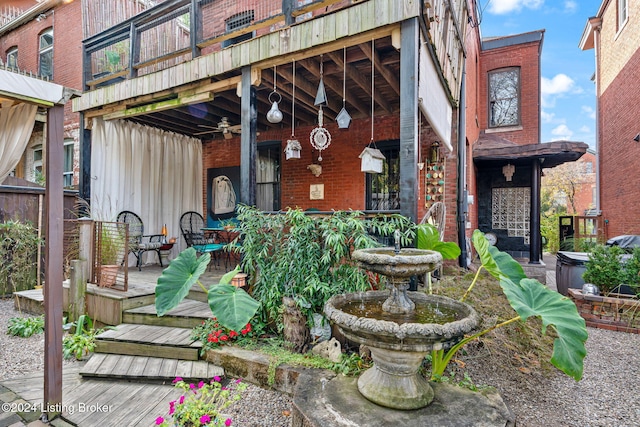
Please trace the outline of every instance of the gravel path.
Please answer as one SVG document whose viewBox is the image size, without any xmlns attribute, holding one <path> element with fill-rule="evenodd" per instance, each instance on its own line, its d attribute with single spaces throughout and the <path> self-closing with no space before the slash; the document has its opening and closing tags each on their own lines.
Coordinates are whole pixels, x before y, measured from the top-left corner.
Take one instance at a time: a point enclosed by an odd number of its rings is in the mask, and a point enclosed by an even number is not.
<svg viewBox="0 0 640 427">
<path fill-rule="evenodd" d="M 546 377 L 490 364 L 490 358 L 484 359 L 466 360 L 466 369 L 476 384 L 487 384 L 496 387 L 517 417 L 518 427 L 625 427 L 640 426 L 640 335 L 622 333 L 589 328 L 584 375 L 579 383 L 559 373 Z M 0 380 L 17 377 L 23 374 L 43 369 L 43 335 L 34 336 L 28 339 L 13 337 L 6 334 L 8 318 L 21 315 L 13 309 L 13 300 L 0 300 Z M 233 415 L 238 426 L 255 426 L 284 427 L 289 425 L 288 412 L 291 406 L 290 398 L 279 393 L 251 386 Z"/>
</svg>

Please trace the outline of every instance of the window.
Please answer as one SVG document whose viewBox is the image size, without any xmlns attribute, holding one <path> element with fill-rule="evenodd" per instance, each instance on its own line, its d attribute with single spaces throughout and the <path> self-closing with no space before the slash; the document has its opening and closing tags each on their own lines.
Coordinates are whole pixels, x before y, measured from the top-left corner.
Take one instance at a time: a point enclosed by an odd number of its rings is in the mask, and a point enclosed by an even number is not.
<svg viewBox="0 0 640 427">
<path fill-rule="evenodd" d="M 44 178 L 43 173 L 43 146 L 40 144 L 33 146 L 33 155 L 32 174 L 31 172 L 32 177 L 31 181 L 39 183 L 43 182 Z"/>
<path fill-rule="evenodd" d="M 520 121 L 520 105 L 519 100 L 520 76 L 520 72 L 519 68 L 509 68 L 490 72 L 488 77 L 489 81 L 489 127 L 498 127 L 519 125 Z"/>
<path fill-rule="evenodd" d="M 49 29 L 40 35 L 39 46 L 39 75 L 46 78 L 53 79 L 53 30 Z"/>
<path fill-rule="evenodd" d="M 256 205 L 258 209 L 265 211 L 275 211 L 280 209 L 280 141 L 274 142 L 260 143 L 257 150 L 256 169 Z"/>
<path fill-rule="evenodd" d="M 6 63 L 9 68 L 18 68 L 18 49 L 19 48 L 15 47 L 8 50 L 7 53 L 6 59 Z"/>
<path fill-rule="evenodd" d="M 254 10 L 249 10 L 237 14 L 230 17 L 225 20 L 226 32 L 231 32 L 239 29 L 244 28 L 250 25 L 254 19 Z M 221 45 L 224 48 L 243 41 L 248 40 L 254 37 L 253 31 L 245 34 L 223 41 Z"/>
<path fill-rule="evenodd" d="M 399 151 L 399 140 L 390 142 L 377 144 L 377 148 L 382 152 L 385 157 L 382 173 L 376 174 L 367 173 L 366 184 L 366 210 L 396 210 L 400 209 L 400 193 L 399 188 L 400 181 L 399 174 L 400 170 Z"/>
<path fill-rule="evenodd" d="M 593 173 L 593 163 L 591 162 L 587 162 L 585 163 L 586 165 L 585 170 L 587 174 L 589 174 Z"/>
<path fill-rule="evenodd" d="M 617 31 L 618 31 L 623 27 L 627 20 L 628 16 L 628 0 L 617 0 Z"/>
<path fill-rule="evenodd" d="M 69 187 L 73 185 L 74 158 L 74 141 L 71 139 L 66 139 L 64 142 L 64 159 L 63 182 L 63 187 Z"/>
</svg>

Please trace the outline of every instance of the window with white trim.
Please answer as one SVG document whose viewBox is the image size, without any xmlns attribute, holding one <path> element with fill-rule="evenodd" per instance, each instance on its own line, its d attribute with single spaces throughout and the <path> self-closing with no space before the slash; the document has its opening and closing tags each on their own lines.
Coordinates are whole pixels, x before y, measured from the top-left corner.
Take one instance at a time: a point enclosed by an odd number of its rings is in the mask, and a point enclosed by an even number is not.
<svg viewBox="0 0 640 427">
<path fill-rule="evenodd" d="M 617 0 L 617 26 L 616 30 L 619 31 L 624 25 L 628 17 L 628 0 Z"/>
<path fill-rule="evenodd" d="M 53 29 L 48 29 L 40 35 L 39 40 L 39 75 L 46 78 L 53 79 Z"/>
<path fill-rule="evenodd" d="M 12 68 L 18 68 L 18 49 L 17 47 L 13 47 L 7 51 L 6 59 L 6 63 L 7 67 Z"/>
<path fill-rule="evenodd" d="M 74 158 L 74 143 L 73 139 L 64 139 L 64 157 L 63 184 L 64 187 L 69 187 L 73 185 Z"/>
</svg>

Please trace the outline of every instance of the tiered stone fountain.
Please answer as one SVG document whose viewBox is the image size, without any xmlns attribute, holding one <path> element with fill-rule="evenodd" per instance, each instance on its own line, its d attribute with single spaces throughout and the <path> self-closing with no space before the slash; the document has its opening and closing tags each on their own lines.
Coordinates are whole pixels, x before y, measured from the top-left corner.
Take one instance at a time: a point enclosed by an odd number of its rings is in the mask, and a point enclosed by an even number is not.
<svg viewBox="0 0 640 427">
<path fill-rule="evenodd" d="M 445 297 L 417 292 L 408 292 L 409 278 L 415 275 L 422 275 L 435 269 L 442 263 L 442 256 L 438 252 L 416 249 L 374 248 L 354 251 L 353 256 L 364 269 L 386 276 L 388 280 L 388 290 L 346 294 L 334 296 L 325 304 L 325 312 L 330 321 L 336 324 L 345 337 L 370 348 L 374 365 L 359 377 L 358 390 L 370 401 L 383 406 L 396 409 L 418 409 L 426 406 L 433 400 L 434 394 L 429 382 L 417 373 L 425 356 L 434 349 L 447 349 L 458 342 L 478 325 L 478 317 L 474 309 L 468 305 Z"/>
</svg>

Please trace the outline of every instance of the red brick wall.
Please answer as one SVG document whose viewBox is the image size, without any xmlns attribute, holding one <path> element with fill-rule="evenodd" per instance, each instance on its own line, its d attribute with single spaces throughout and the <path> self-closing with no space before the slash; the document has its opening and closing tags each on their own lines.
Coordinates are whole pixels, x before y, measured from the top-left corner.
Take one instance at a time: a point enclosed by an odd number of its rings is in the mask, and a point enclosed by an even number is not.
<svg viewBox="0 0 640 427">
<path fill-rule="evenodd" d="M 281 153 L 281 206 L 304 209 L 315 208 L 325 211 L 345 209 L 364 210 L 366 201 L 366 174 L 360 171 L 360 160 L 358 156 L 371 139 L 370 119 L 353 120 L 349 129 L 339 129 L 335 123 L 329 122 L 325 126 L 332 136 L 332 142 L 328 149 L 322 152 L 322 162 L 317 161 L 318 153 L 310 146 L 309 137 L 313 127 L 309 126 L 296 128 L 295 133 L 303 148 L 300 159 L 285 160 L 284 153 Z M 206 169 L 234 166 L 240 165 L 240 137 L 226 140 L 219 137 L 203 143 L 203 160 L 204 180 L 206 180 Z M 456 241 L 456 202 L 455 197 L 457 172 L 455 155 L 442 148 L 441 152 L 445 163 L 445 202 L 447 206 L 447 239 Z M 399 139 L 399 116 L 376 117 L 374 124 L 375 142 Z M 438 139 L 423 119 L 421 138 L 420 157 L 423 161 L 428 154 L 431 143 Z M 291 129 L 286 129 L 260 132 L 259 141 L 280 140 L 283 151 Z M 415 202 L 418 207 L 418 222 L 426 212 L 424 204 L 424 191 L 425 169 L 419 172 L 419 190 L 415 197 Z M 309 192 L 311 184 L 324 184 L 324 200 L 310 200 Z M 322 164 L 322 174 L 316 178 L 306 167 L 312 163 Z M 203 181 L 204 194 L 202 199 L 206 200 L 206 181 Z M 454 141 L 456 135 L 454 122 Z"/>
<path fill-rule="evenodd" d="M 596 159 L 595 154 L 591 152 L 586 152 L 581 158 L 576 161 L 581 164 L 591 163 L 593 172 L 584 176 L 584 182 L 581 183 L 576 190 L 574 201 L 576 207 L 576 211 L 574 213 L 570 203 L 568 203 L 567 208 L 569 214 L 585 215 L 585 211 L 591 209 L 595 208 L 594 190 L 596 183 Z M 586 173 L 586 165 L 584 170 Z"/>
<path fill-rule="evenodd" d="M 484 51 L 480 55 L 480 62 L 479 89 L 478 120 L 482 129 L 488 128 L 488 72 L 507 67 L 520 67 L 520 97 L 521 101 L 520 105 L 521 121 L 522 130 L 517 130 L 500 132 L 499 136 L 520 144 L 532 144 L 540 142 L 540 81 L 539 56 L 540 42 L 529 43 Z"/>
<path fill-rule="evenodd" d="M 600 98 L 599 130 L 600 180 L 601 207 L 603 218 L 609 222 L 604 229 L 608 238 L 624 234 L 640 234 L 640 198 L 637 193 L 640 186 L 640 169 L 637 162 L 640 157 L 640 144 L 632 139 L 640 132 L 640 91 L 636 90 L 640 65 L 640 51 L 638 49 Z"/>
</svg>

